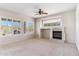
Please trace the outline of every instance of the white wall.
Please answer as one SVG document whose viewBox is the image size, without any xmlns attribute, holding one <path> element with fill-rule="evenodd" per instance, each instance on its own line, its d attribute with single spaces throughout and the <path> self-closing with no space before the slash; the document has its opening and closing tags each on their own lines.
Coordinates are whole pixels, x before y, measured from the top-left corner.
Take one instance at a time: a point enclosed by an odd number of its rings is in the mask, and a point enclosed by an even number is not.
<svg viewBox="0 0 79 59">
<path fill-rule="evenodd" d="M 51 17 L 61 16 L 62 18 L 64 28 L 65 26 L 66 39 L 67 42 L 75 43 L 75 9 L 67 11 L 60 13 L 51 15 L 47 17 L 40 18 L 36 20 L 36 34 L 38 38 L 40 34 L 41 20 L 44 20 L 48 18 L 51 19 Z"/>
<path fill-rule="evenodd" d="M 0 45 L 3 44 L 5 44 L 17 41 L 25 39 L 32 38 L 34 35 L 34 31 L 32 32 L 26 32 L 26 34 L 19 34 L 21 35 L 17 34 L 19 35 L 6 36 L 0 36 Z M 24 15 L 23 15 L 9 11 L 1 9 L 0 10 L 0 16 L 8 17 L 11 18 L 15 19 L 19 19 L 27 21 L 32 21 L 34 24 L 34 19 L 31 18 Z M 34 27 L 34 26 L 33 25 L 33 27 Z"/>
<path fill-rule="evenodd" d="M 68 42 L 75 43 L 75 21 L 76 23 L 75 19 L 76 21 L 75 10 L 71 11 L 69 11 L 63 14 L 63 23 L 65 27 L 65 34 L 66 32 L 65 36 L 66 34 L 66 39 Z"/>
<path fill-rule="evenodd" d="M 76 10 L 76 34 L 75 32 L 76 36 L 76 44 L 79 51 L 79 5 L 78 3 Z"/>
</svg>

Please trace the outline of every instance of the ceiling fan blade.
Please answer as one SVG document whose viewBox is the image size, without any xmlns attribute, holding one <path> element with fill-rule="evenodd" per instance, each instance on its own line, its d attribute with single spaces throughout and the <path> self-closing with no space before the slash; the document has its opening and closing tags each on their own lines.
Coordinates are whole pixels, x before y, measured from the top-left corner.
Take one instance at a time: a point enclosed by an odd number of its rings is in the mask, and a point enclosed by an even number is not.
<svg viewBox="0 0 79 59">
<path fill-rule="evenodd" d="M 37 12 L 32 12 L 35 13 L 39 13 Z"/>
<path fill-rule="evenodd" d="M 41 13 L 44 14 L 49 14 L 47 13 Z"/>
<path fill-rule="evenodd" d="M 34 15 L 38 15 L 40 14 L 36 14 Z"/>
</svg>

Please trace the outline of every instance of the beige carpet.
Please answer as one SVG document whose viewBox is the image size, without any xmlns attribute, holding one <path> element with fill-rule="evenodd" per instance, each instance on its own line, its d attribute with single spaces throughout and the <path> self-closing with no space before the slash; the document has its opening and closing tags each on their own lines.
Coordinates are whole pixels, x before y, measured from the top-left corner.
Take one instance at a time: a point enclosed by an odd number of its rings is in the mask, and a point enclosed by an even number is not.
<svg viewBox="0 0 79 59">
<path fill-rule="evenodd" d="M 74 44 L 64 43 L 54 41 L 42 39 L 28 39 L 30 40 L 25 40 L 13 43 L 2 46 L 0 46 L 0 55 L 5 56 L 77 56 L 78 54 L 78 52 L 75 45 Z"/>
</svg>

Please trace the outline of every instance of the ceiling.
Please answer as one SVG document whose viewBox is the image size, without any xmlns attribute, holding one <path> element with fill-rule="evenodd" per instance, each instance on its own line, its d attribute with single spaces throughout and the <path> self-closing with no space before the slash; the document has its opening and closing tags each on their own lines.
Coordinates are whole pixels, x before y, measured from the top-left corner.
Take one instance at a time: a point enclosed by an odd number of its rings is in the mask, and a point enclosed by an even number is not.
<svg viewBox="0 0 79 59">
<path fill-rule="evenodd" d="M 40 17 L 47 16 L 47 15 L 40 15 L 42 16 L 38 15 L 34 15 L 36 14 L 33 12 L 37 12 L 39 8 L 40 8 L 46 12 L 48 12 L 48 15 L 49 15 L 57 13 L 66 11 L 72 9 L 76 7 L 76 4 L 72 3 L 0 3 L 0 9 L 2 9 L 14 12 L 24 15 L 28 15 L 27 16 L 35 18 Z"/>
</svg>

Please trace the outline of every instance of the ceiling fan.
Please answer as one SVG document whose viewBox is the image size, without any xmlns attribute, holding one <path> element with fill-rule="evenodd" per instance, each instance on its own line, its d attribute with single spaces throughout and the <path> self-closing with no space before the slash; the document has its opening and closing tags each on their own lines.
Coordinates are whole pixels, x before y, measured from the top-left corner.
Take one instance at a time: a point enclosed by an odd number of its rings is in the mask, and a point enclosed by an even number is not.
<svg viewBox="0 0 79 59">
<path fill-rule="evenodd" d="M 42 9 L 38 9 L 38 11 L 34 13 L 37 13 L 34 15 L 39 15 L 48 14 L 48 13 L 43 11 Z"/>
</svg>

